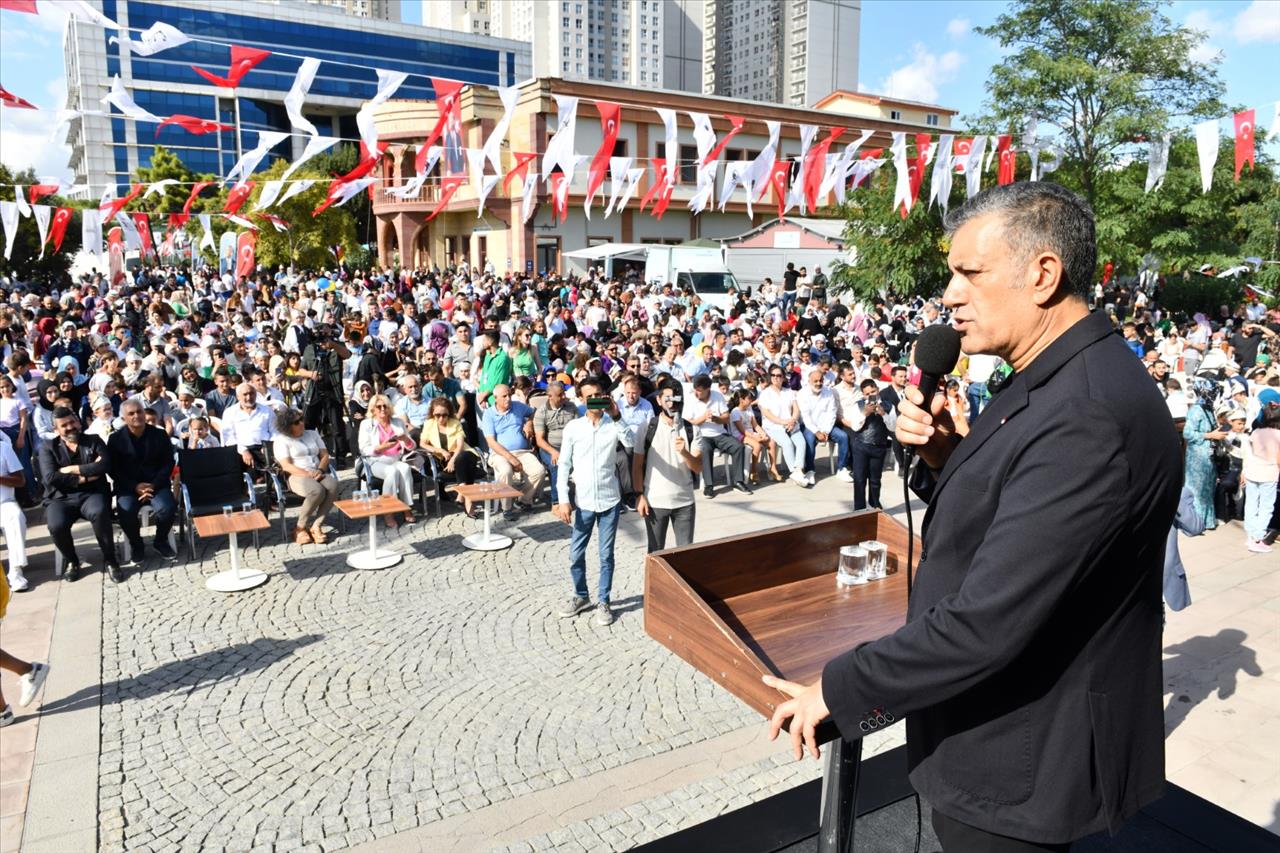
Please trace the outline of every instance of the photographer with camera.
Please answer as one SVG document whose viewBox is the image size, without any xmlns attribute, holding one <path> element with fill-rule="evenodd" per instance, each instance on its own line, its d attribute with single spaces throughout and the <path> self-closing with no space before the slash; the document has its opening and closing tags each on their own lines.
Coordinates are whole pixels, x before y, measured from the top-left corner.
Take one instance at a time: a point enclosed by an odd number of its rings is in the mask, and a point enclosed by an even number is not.
<svg viewBox="0 0 1280 853">
<path fill-rule="evenodd" d="M 850 444 L 854 485 L 854 510 L 862 510 L 869 506 L 876 509 L 882 509 L 880 502 L 881 479 L 895 417 L 882 401 L 877 383 L 871 379 L 865 379 L 858 385 L 863 399 L 852 411 L 845 413 L 852 431 L 852 440 Z"/>
<path fill-rule="evenodd" d="M 344 407 L 342 379 L 343 363 L 351 354 L 347 347 L 338 339 L 332 326 L 322 325 L 316 328 L 312 339 L 303 351 L 301 365 L 298 375 L 306 380 L 300 400 L 307 428 L 319 433 L 335 462 L 340 465 L 349 451 L 344 418 Z"/>
<path fill-rule="evenodd" d="M 645 434 L 635 449 L 632 462 L 632 483 L 637 496 L 636 510 L 645 520 L 649 554 L 665 547 L 668 526 L 674 527 L 676 547 L 686 546 L 693 541 L 695 518 L 695 488 L 703 463 L 700 443 L 694 440 L 692 425 L 683 419 L 683 387 L 678 380 L 668 377 L 659 386 L 655 397 L 660 413 L 647 421 Z"/>
</svg>

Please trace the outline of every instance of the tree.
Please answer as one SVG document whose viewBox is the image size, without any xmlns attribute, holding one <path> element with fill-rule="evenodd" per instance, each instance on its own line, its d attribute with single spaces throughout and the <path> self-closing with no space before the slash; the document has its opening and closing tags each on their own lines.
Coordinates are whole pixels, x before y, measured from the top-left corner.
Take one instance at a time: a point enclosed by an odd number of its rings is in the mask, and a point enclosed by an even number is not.
<svg viewBox="0 0 1280 853">
<path fill-rule="evenodd" d="M 7 261 L 0 252 L 0 275 L 10 276 L 20 281 L 52 282 L 61 279 L 67 274 L 72 260 L 81 247 L 81 230 L 79 216 L 75 216 L 67 227 L 60 251 L 55 253 L 51 242 L 45 247 L 42 259 L 39 232 L 33 217 L 19 217 L 11 258 Z M 0 185 L 10 190 L 19 185 L 25 191 L 39 180 L 31 168 L 16 173 L 0 163 Z M 42 198 L 39 203 L 53 207 L 81 207 L 85 205 L 71 202 L 60 196 L 54 195 Z"/>
<path fill-rule="evenodd" d="M 1169 128 L 1175 118 L 1218 116 L 1225 110 L 1219 100 L 1222 90 L 1215 64 L 1193 61 L 1191 53 L 1204 39 L 1204 34 L 1174 25 L 1162 11 L 1167 4 L 1158 0 L 1017 0 L 990 26 L 977 29 L 1010 52 L 989 72 L 987 114 L 971 126 L 1023 131 L 1030 117 L 1057 129 L 1080 191 L 1091 204 L 1095 204 L 1102 174 L 1129 153 L 1136 138 Z"/>
<path fill-rule="evenodd" d="M 312 211 L 325 200 L 330 181 L 328 176 L 308 163 L 291 175 L 290 180 L 315 179 L 315 185 L 284 202 L 277 202 L 266 211 L 290 224 L 289 230 L 281 233 L 267 220 L 256 221 L 260 226 L 256 246 L 258 264 L 271 266 L 292 264 L 313 269 L 333 266 L 335 262 L 330 252 L 331 246 L 340 245 L 349 250 L 356 245 L 356 218 L 347 208 L 356 204 L 357 198 L 340 207 L 331 207 L 313 219 Z M 266 182 L 279 179 L 289 165 L 283 161 L 276 161 L 269 169 L 256 175 L 257 187 L 249 207 L 257 201 Z M 359 197 L 367 202 L 367 196 L 362 192 Z"/>
</svg>

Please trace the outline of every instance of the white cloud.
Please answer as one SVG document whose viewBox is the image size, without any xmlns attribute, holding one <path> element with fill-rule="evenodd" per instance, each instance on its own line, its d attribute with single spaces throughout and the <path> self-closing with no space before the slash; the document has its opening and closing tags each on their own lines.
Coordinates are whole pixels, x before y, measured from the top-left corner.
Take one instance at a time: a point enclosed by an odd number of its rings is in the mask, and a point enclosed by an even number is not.
<svg viewBox="0 0 1280 853">
<path fill-rule="evenodd" d="M 61 139 L 49 140 L 55 123 L 55 110 L 27 110 L 5 109 L 0 112 L 0 150 L 4 150 L 4 163 L 12 169 L 21 170 L 31 166 L 38 176 L 70 177 L 68 166 L 70 151 Z"/>
<path fill-rule="evenodd" d="M 1191 49 L 1188 54 L 1189 59 L 1193 62 L 1201 64 L 1209 64 L 1223 57 L 1223 51 L 1219 48 L 1207 41 L 1205 41 Z"/>
<path fill-rule="evenodd" d="M 1240 43 L 1259 42 L 1280 42 L 1280 0 L 1253 0 L 1253 2 L 1236 16 L 1233 23 L 1234 36 Z"/>
<path fill-rule="evenodd" d="M 949 51 L 939 56 L 928 51 L 922 43 L 914 45 L 914 56 L 910 63 L 894 70 L 881 82 L 880 91 L 887 96 L 932 103 L 937 102 L 939 95 L 937 85 L 951 81 L 965 61 L 965 56 L 957 51 Z"/>
<path fill-rule="evenodd" d="M 962 38 L 968 34 L 971 28 L 971 21 L 967 18 L 958 18 L 950 20 L 947 26 L 947 33 L 954 39 L 958 39 Z"/>
<path fill-rule="evenodd" d="M 1217 18 L 1209 9 L 1197 9 L 1190 12 L 1183 21 L 1185 27 L 1203 35 L 1203 40 L 1190 50 L 1189 57 L 1193 62 L 1204 64 L 1210 63 L 1222 58 L 1224 51 L 1213 41 L 1226 34 L 1227 26 L 1225 22 Z"/>
</svg>

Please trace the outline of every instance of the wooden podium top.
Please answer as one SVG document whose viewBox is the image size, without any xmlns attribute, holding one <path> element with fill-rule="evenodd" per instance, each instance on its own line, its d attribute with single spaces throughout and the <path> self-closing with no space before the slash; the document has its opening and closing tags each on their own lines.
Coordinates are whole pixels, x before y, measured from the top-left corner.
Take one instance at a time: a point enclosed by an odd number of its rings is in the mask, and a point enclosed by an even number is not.
<svg viewBox="0 0 1280 853">
<path fill-rule="evenodd" d="M 648 634 L 768 718 L 785 695 L 763 684 L 762 675 L 771 674 L 805 685 L 819 679 L 825 662 L 858 645 L 892 633 L 905 622 L 907 603 L 905 567 L 906 529 L 887 515 L 872 510 L 649 554 L 646 561 L 645 624 Z M 850 587 L 838 586 L 835 579 L 840 547 L 874 539 L 888 546 L 888 578 Z"/>
</svg>

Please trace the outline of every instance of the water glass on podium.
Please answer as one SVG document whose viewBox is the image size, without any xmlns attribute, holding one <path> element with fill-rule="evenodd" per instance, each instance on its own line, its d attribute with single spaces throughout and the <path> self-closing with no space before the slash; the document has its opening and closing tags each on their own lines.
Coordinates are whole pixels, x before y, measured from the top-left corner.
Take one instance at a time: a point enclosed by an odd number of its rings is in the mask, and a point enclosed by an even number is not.
<svg viewBox="0 0 1280 853">
<path fill-rule="evenodd" d="M 841 546 L 836 578 L 838 586 L 848 586 L 864 584 L 868 582 L 867 574 L 868 554 L 863 547 L 856 545 Z"/>
<path fill-rule="evenodd" d="M 887 578 L 887 546 L 875 540 L 867 540 L 858 544 L 867 552 L 867 568 L 866 575 L 869 580 L 881 580 Z"/>
</svg>

